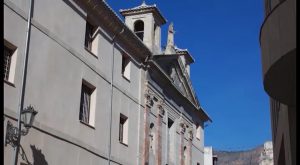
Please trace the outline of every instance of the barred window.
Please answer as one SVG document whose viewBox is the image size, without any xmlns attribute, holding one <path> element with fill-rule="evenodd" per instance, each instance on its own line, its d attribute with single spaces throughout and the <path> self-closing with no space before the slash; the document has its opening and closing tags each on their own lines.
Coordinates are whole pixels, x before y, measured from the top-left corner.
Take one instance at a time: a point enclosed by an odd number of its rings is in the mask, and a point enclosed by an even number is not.
<svg viewBox="0 0 300 165">
<path fill-rule="evenodd" d="M 5 82 L 9 82 L 13 83 L 14 79 L 14 76 L 16 64 L 16 57 L 17 47 L 11 43 L 4 39 L 4 51 L 3 56 L 4 62 L 3 60 L 4 68 L 4 72 L 3 77 L 5 81 Z"/>
<path fill-rule="evenodd" d="M 15 51 L 9 48 L 5 45 L 4 48 L 4 80 L 8 80 L 7 81 L 9 80 L 9 76 L 11 63 L 12 56 L 14 52 Z"/>
<path fill-rule="evenodd" d="M 90 118 L 91 102 L 91 97 L 94 90 L 94 88 L 92 88 L 86 84 L 84 83 L 83 82 L 81 92 L 81 96 L 80 109 L 79 120 L 83 122 L 83 123 L 90 124 Z"/>
</svg>

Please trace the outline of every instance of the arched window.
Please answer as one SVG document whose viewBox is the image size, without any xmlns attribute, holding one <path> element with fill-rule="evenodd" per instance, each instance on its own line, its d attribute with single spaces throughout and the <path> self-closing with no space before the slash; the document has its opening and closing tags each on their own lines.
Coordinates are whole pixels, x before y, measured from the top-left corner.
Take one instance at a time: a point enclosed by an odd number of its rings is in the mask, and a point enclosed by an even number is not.
<svg viewBox="0 0 300 165">
<path fill-rule="evenodd" d="M 144 32 L 144 22 L 140 20 L 137 20 L 134 24 L 134 32 L 143 42 Z"/>
</svg>

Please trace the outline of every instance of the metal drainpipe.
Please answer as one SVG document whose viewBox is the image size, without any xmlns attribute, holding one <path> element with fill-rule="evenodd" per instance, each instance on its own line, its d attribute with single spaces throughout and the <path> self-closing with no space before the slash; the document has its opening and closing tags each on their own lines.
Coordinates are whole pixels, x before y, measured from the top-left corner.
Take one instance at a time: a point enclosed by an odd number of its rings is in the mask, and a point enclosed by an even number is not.
<svg viewBox="0 0 300 165">
<path fill-rule="evenodd" d="M 27 24 L 27 28 L 26 35 L 24 56 L 23 67 L 22 82 L 20 90 L 19 106 L 18 119 L 18 136 L 16 148 L 14 155 L 14 165 L 17 165 L 18 161 L 18 156 L 20 144 L 21 134 L 21 113 L 23 109 L 24 103 L 25 88 L 26 82 L 27 65 L 28 61 L 28 54 L 29 40 L 31 24 L 32 5 L 32 1 L 34 0 L 30 0 L 30 4 L 28 13 Z"/>
<path fill-rule="evenodd" d="M 114 54 L 115 44 L 115 40 L 116 36 L 121 34 L 122 33 L 123 33 L 125 28 L 123 27 L 121 31 L 113 36 L 112 39 L 112 59 L 111 72 L 112 70 L 111 79 L 111 94 L 110 99 L 111 97 L 110 110 L 110 119 L 109 117 L 110 123 L 110 127 L 109 131 L 110 129 L 109 138 L 109 151 L 108 164 L 110 165 L 111 157 L 111 144 L 112 128 L 112 112 L 113 108 L 112 110 L 113 96 L 113 85 L 114 69 Z"/>
</svg>

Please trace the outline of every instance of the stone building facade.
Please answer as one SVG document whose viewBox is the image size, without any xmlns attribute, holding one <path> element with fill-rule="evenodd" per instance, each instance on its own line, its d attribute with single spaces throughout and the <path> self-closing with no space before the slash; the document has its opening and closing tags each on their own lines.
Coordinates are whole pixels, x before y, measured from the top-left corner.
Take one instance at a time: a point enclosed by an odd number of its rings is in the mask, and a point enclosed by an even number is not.
<svg viewBox="0 0 300 165">
<path fill-rule="evenodd" d="M 35 0 L 30 6 L 30 0 L 4 0 L 4 56 L 5 60 L 4 91 L 4 164 L 12 164 L 14 160 L 14 149 L 10 142 L 6 141 L 7 123 L 9 122 L 16 126 L 19 110 L 19 98 L 24 87 L 24 107 L 32 105 L 38 112 L 32 127 L 27 135 L 21 138 L 20 146 L 19 163 L 28 164 L 125 164 L 129 165 L 136 164 L 182 164 L 203 164 L 204 136 L 204 123 L 211 120 L 199 103 L 190 81 L 189 65 L 195 61 L 186 49 L 180 49 L 175 46 L 173 25 L 169 25 L 168 44 L 165 50 L 161 50 L 161 26 L 167 22 L 156 6 L 143 4 L 137 7 L 120 11 L 125 18 L 124 23 L 105 1 L 99 0 Z M 24 43 L 28 43 L 28 62 L 25 79 L 26 83 L 22 87 L 23 65 L 26 47 Z M 32 12 L 31 19 L 27 19 L 30 7 Z M 29 37 L 25 37 L 28 29 Z M 27 30 L 28 20 L 30 26 Z"/>
<path fill-rule="evenodd" d="M 271 117 L 272 135 L 274 154 L 274 165 L 296 165 L 296 87 L 296 0 L 265 0 L 265 18 L 260 31 L 260 40 L 262 63 L 263 79 L 264 89 L 270 97 L 270 109 Z"/>
<path fill-rule="evenodd" d="M 260 154 L 259 161 L 259 165 L 274 165 L 273 154 L 273 146 L 272 141 L 268 141 L 264 143 L 264 147 L 262 153 Z"/>
</svg>

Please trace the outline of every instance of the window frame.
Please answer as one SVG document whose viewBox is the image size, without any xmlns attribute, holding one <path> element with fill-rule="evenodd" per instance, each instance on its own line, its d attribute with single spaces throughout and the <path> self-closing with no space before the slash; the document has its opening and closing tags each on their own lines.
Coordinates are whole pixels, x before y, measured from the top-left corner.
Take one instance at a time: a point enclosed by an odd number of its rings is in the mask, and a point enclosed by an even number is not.
<svg viewBox="0 0 300 165">
<path fill-rule="evenodd" d="M 128 117 L 121 113 L 120 112 L 119 123 L 119 141 L 120 143 L 126 145 L 124 146 L 128 146 L 128 132 L 129 128 L 128 130 L 129 124 Z"/>
<path fill-rule="evenodd" d="M 4 40 L 4 50 L 3 55 L 4 59 L 3 63 L 4 67 L 3 78 L 4 82 L 11 86 L 15 87 L 14 83 L 15 73 L 16 66 L 17 54 L 17 47 L 13 44 L 9 42 L 5 39 Z M 9 58 L 8 66 L 5 65 L 6 61 L 5 54 L 6 56 L 5 50 L 8 50 Z M 9 69 L 5 69 L 6 66 Z"/>
<path fill-rule="evenodd" d="M 4 73 L 3 77 L 4 75 L 4 80 L 9 81 L 9 75 L 11 68 L 10 70 L 11 66 L 11 62 L 14 51 L 15 50 L 11 49 L 5 45 L 4 46 Z"/>
<path fill-rule="evenodd" d="M 98 34 L 98 26 L 92 21 L 91 20 L 88 15 L 86 20 L 85 29 L 84 46 L 85 50 L 89 52 L 91 54 L 97 58 L 98 58 L 97 53 L 98 55 L 98 39 L 99 41 Z"/>
<path fill-rule="evenodd" d="M 126 79 L 126 80 L 130 82 L 131 68 L 131 64 L 132 62 L 130 56 L 125 53 L 122 53 L 121 70 L 122 77 Z"/>
<path fill-rule="evenodd" d="M 96 87 L 95 87 L 89 83 L 87 81 L 83 80 L 81 86 L 80 99 L 79 116 L 79 120 L 80 122 L 93 128 L 94 128 L 95 119 L 95 115 L 96 95 Z M 84 98 L 84 96 L 88 96 L 88 101 L 86 102 Z M 85 107 L 83 106 L 87 106 L 86 110 L 82 109 Z M 82 114 L 87 113 L 87 115 L 86 117 Z M 89 105 L 84 105 L 87 104 Z M 83 112 L 86 111 L 88 112 Z M 86 118 L 88 119 L 85 119 Z"/>
<path fill-rule="evenodd" d="M 144 37 L 145 24 L 144 21 L 140 20 L 136 20 L 134 23 L 134 32 L 138 38 L 142 41 L 143 41 Z"/>
</svg>

